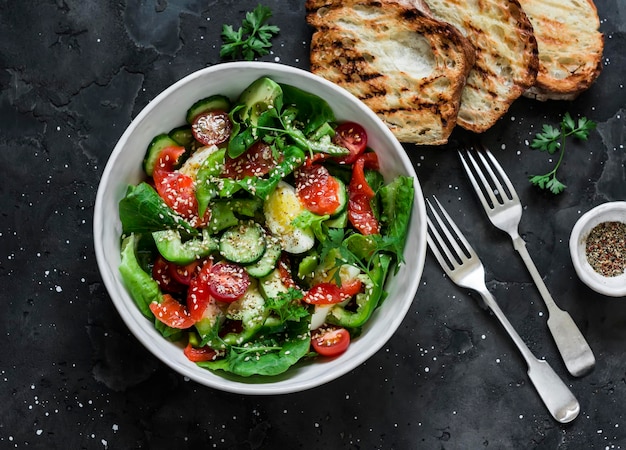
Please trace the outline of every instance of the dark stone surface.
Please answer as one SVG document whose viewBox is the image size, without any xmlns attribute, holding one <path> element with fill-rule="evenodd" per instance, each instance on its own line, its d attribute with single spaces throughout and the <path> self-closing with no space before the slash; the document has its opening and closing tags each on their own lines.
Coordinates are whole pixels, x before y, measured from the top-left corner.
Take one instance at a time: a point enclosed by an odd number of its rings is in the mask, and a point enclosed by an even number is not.
<svg viewBox="0 0 626 450">
<path fill-rule="evenodd" d="M 520 98 L 506 117 L 481 138 L 493 150 L 513 180 L 525 207 L 520 229 L 554 299 L 574 317 L 591 344 L 598 361 L 593 373 L 578 379 L 568 376 L 546 328 L 546 309 L 507 236 L 488 225 L 453 150 L 470 137 L 457 130 L 447 148 L 407 148 L 426 194 L 439 196 L 486 263 L 488 285 L 523 338 L 537 355 L 547 359 L 580 400 L 581 414 L 573 423 L 561 426 L 550 418 L 527 379 L 523 361 L 494 318 L 446 279 L 430 254 L 414 304 L 396 335 L 367 363 L 328 385 L 300 393 L 276 397 L 247 397 L 211 390 L 174 374 L 140 345 L 123 324 L 101 282 L 94 256 L 92 237 L 93 205 L 100 175 L 115 144 L 129 122 L 157 93 L 190 72 L 219 62 L 220 31 L 223 23 L 238 23 L 258 2 L 233 0 L 84 1 L 80 0 L 32 1 L 1 0 L 0 5 L 0 147 L 1 169 L 0 276 L 2 291 L 0 371 L 0 448 L 92 449 L 163 448 L 267 449 L 271 448 L 434 449 L 520 448 L 561 449 L 612 449 L 626 446 L 626 301 L 594 294 L 576 278 L 566 245 L 575 220 L 592 207 L 605 201 L 626 199 L 625 139 L 626 129 L 626 8 L 621 0 L 597 0 L 606 42 L 603 73 L 597 83 L 575 101 L 542 103 Z M 599 122 L 587 143 L 571 142 L 559 177 L 569 186 L 558 198 L 530 187 L 527 175 L 546 172 L 552 166 L 546 154 L 529 149 L 529 143 L 544 122 L 556 125 L 565 111 Z M 266 1 L 282 31 L 266 59 L 307 69 L 310 30 L 305 23 L 303 1 Z"/>
</svg>

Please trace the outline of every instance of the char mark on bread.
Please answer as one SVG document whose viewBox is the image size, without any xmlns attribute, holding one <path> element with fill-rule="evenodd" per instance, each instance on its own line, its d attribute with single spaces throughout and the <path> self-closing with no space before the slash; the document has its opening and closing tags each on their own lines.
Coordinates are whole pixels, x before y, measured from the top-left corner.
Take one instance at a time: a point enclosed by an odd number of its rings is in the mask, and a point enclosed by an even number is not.
<svg viewBox="0 0 626 450">
<path fill-rule="evenodd" d="M 354 0 L 306 0 L 307 22 L 315 28 L 311 43 L 311 71 L 345 88 L 359 98 L 383 120 L 400 141 L 426 145 L 445 144 L 456 123 L 462 90 L 474 59 L 474 50 L 468 40 L 452 26 L 431 17 L 421 10 L 392 1 Z"/>
</svg>

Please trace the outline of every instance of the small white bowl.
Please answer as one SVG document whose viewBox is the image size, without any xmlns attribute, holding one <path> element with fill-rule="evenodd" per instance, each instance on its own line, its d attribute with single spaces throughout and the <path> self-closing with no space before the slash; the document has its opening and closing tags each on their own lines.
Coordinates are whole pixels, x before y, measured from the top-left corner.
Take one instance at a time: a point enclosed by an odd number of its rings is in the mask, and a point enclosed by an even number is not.
<svg viewBox="0 0 626 450">
<path fill-rule="evenodd" d="M 199 383 L 221 390 L 242 394 L 270 395 L 300 391 L 327 383 L 356 368 L 384 346 L 401 324 L 414 299 L 425 261 L 426 245 L 426 231 L 424 199 L 412 163 L 398 141 L 380 119 L 358 99 L 336 85 L 306 71 L 280 64 L 259 62 L 235 62 L 215 65 L 193 73 L 174 84 L 159 95 L 143 109 L 124 132 L 112 153 L 103 173 L 98 190 L 94 211 L 94 241 L 97 261 L 103 281 L 115 306 L 132 333 L 156 356 L 179 373 Z M 396 273 L 391 276 L 386 287 L 388 296 L 364 327 L 362 335 L 355 339 L 345 353 L 335 359 L 320 359 L 297 365 L 281 376 L 269 378 L 253 377 L 245 379 L 206 370 L 187 360 L 180 345 L 165 340 L 150 321 L 143 317 L 125 288 L 119 272 L 121 223 L 119 218 L 118 205 L 129 184 L 137 184 L 143 177 L 141 165 L 148 144 L 155 135 L 184 123 L 187 108 L 197 100 L 215 94 L 221 94 L 236 98 L 250 83 L 263 76 L 268 76 L 277 82 L 291 85 L 316 94 L 327 101 L 339 121 L 356 121 L 367 130 L 370 146 L 378 153 L 381 171 L 387 182 L 399 175 L 414 176 L 415 200 L 404 254 L 405 262 Z"/>
<path fill-rule="evenodd" d="M 602 204 L 592 209 L 579 218 L 572 230 L 569 243 L 571 257 L 575 269 L 580 279 L 588 286 L 595 291 L 606 296 L 617 297 L 622 297 L 626 296 L 626 273 L 618 276 L 608 277 L 602 275 L 593 269 L 587 260 L 586 253 L 586 241 L 589 234 L 594 227 L 601 223 L 614 221 L 626 223 L 626 202 L 622 201 L 615 201 Z"/>
</svg>

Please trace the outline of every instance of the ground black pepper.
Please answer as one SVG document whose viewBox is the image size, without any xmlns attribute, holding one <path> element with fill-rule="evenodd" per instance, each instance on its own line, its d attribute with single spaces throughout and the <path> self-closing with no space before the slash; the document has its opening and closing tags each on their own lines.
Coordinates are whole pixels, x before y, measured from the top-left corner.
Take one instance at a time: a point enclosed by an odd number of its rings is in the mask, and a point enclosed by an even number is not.
<svg viewBox="0 0 626 450">
<path fill-rule="evenodd" d="M 624 274 L 626 270 L 626 223 L 615 221 L 607 221 L 599 224 L 594 227 L 589 234 L 586 240 L 586 254 L 588 262 L 596 272 L 606 277 L 612 277 Z"/>
</svg>

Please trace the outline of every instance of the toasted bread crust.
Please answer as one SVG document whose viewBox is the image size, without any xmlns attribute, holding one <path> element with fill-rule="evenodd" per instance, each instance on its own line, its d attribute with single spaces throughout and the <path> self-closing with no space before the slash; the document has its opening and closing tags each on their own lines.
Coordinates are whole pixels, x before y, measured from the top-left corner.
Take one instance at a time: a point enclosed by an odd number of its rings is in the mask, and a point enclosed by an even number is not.
<svg viewBox="0 0 626 450">
<path fill-rule="evenodd" d="M 445 144 L 456 123 L 462 90 L 474 60 L 474 50 L 470 43 L 452 26 L 432 18 L 418 9 L 386 0 L 306 0 L 307 21 L 315 28 L 311 44 L 311 71 L 343 87 L 358 97 L 384 120 L 400 141 L 426 145 Z"/>
<path fill-rule="evenodd" d="M 511 104 L 529 88 L 535 84 L 539 65 L 537 43 L 533 33 L 532 25 L 517 0 L 425 0 L 434 16 L 455 26 L 467 37 L 476 49 L 476 62 L 468 77 L 461 100 L 458 123 L 462 127 L 474 132 L 481 133 L 492 127 L 508 110 Z"/>
<path fill-rule="evenodd" d="M 540 65 L 536 83 L 525 95 L 540 100 L 556 99 L 561 100 L 571 100 L 590 87 L 600 74 L 602 67 L 602 56 L 604 45 L 604 37 L 599 31 L 600 22 L 595 4 L 592 0 L 561 0 L 557 1 L 539 0 L 520 0 L 520 3 L 531 21 L 538 44 Z"/>
</svg>

